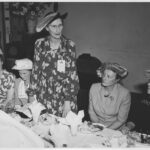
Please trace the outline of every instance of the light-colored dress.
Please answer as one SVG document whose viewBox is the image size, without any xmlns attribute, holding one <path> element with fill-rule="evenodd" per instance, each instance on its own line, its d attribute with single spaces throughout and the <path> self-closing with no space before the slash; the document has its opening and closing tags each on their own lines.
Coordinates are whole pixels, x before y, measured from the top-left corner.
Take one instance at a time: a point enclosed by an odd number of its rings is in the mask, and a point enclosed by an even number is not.
<svg viewBox="0 0 150 150">
<path fill-rule="evenodd" d="M 59 48 L 57 49 L 51 49 L 50 43 L 49 41 L 49 37 L 45 37 L 47 38 L 42 38 L 37 40 L 35 44 L 35 48 L 33 68 L 31 75 L 31 87 L 30 94 L 31 96 L 36 95 L 38 101 L 45 105 L 49 113 L 54 114 L 58 116 L 62 116 L 63 111 L 63 107 L 64 101 L 70 101 L 71 105 L 71 110 L 75 112 L 77 111 L 77 95 L 79 88 L 79 81 L 77 73 L 76 62 L 76 55 L 75 44 L 71 40 L 64 38 L 66 37 L 61 37 L 61 44 Z M 64 60 L 65 62 L 65 71 L 63 72 L 58 71 L 58 60 Z"/>
<path fill-rule="evenodd" d="M 5 70 L 3 70 L 2 75 L 0 78 L 0 106 L 3 106 L 3 104 L 7 99 L 7 93 L 9 89 L 14 88 L 15 76 L 11 73 Z M 12 98 L 13 100 L 13 97 Z"/>
<path fill-rule="evenodd" d="M 15 105 L 19 105 L 23 106 L 29 102 L 28 99 L 27 89 L 29 88 L 29 84 L 26 88 L 24 81 L 20 78 L 18 78 L 17 80 L 16 78 L 15 85 Z"/>
<path fill-rule="evenodd" d="M 100 123 L 105 125 L 106 126 L 110 126 L 113 122 L 118 121 L 120 122 L 120 125 L 123 125 L 127 119 L 130 107 L 131 102 L 131 98 L 130 93 L 126 88 L 119 84 L 116 84 L 111 93 L 109 97 L 105 96 L 105 92 L 103 86 L 102 88 L 101 83 L 96 83 L 91 86 L 89 96 L 89 111 L 90 119 L 94 122 Z"/>
</svg>

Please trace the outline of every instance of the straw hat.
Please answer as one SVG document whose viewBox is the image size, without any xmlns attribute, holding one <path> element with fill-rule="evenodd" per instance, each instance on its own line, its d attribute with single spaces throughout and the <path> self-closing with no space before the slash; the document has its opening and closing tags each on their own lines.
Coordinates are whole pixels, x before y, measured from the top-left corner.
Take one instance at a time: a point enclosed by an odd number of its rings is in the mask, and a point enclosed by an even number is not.
<svg viewBox="0 0 150 150">
<path fill-rule="evenodd" d="M 61 15 L 60 13 L 56 12 L 50 12 L 46 14 L 38 23 L 36 27 L 36 31 L 39 32 L 43 30 L 48 24 L 55 20 L 59 18 L 63 20 L 64 19 L 67 17 L 68 13 L 65 13 Z"/>
<path fill-rule="evenodd" d="M 30 59 L 26 58 L 22 59 L 20 59 L 15 61 L 15 66 L 11 69 L 18 70 L 31 70 L 33 65 L 32 61 Z"/>
<path fill-rule="evenodd" d="M 103 65 L 102 66 L 98 68 L 97 72 L 103 73 L 104 70 L 108 69 L 113 71 L 118 74 L 121 78 L 123 78 L 127 76 L 128 72 L 126 68 L 122 66 L 117 63 L 112 63 L 108 62 L 110 63 L 103 63 Z"/>
</svg>

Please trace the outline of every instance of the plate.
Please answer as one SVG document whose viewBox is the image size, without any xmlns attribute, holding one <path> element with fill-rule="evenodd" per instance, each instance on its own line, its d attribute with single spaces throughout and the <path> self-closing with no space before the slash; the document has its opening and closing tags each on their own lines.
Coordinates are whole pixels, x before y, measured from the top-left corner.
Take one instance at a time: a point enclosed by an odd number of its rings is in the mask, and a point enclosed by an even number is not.
<svg viewBox="0 0 150 150">
<path fill-rule="evenodd" d="M 97 133 L 97 132 L 101 131 L 106 127 L 103 125 L 98 123 L 84 122 L 83 124 L 79 126 L 79 129 L 80 133 L 89 134 Z"/>
</svg>

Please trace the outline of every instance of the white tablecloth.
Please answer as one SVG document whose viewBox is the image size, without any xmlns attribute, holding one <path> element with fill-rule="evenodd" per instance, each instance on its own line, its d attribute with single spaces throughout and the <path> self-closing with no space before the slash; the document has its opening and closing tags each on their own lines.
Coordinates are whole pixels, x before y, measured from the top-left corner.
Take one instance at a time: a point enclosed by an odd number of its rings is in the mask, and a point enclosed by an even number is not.
<svg viewBox="0 0 150 150">
<path fill-rule="evenodd" d="M 44 143 L 42 139 L 31 130 L 20 123 L 14 119 L 4 112 L 0 110 L 0 148 L 33 148 L 39 147 L 40 148 L 44 147 Z"/>
</svg>

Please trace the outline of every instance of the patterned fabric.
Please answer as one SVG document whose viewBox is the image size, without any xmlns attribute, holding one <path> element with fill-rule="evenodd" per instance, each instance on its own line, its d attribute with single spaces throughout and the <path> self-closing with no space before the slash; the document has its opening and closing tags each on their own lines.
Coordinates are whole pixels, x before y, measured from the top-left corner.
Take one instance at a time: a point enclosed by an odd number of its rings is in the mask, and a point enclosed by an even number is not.
<svg viewBox="0 0 150 150">
<path fill-rule="evenodd" d="M 8 72 L 5 70 L 3 70 L 2 75 L 0 79 L 0 105 L 2 105 L 5 100 L 6 102 L 7 96 L 7 91 L 12 87 L 14 87 L 15 78 L 13 74 Z"/>
<path fill-rule="evenodd" d="M 79 88 L 79 81 L 76 68 L 76 56 L 75 45 L 72 41 L 67 39 L 64 37 L 61 38 L 61 46 L 57 49 L 51 49 L 50 47 L 50 43 L 48 37 L 45 38 L 39 39 L 38 39 L 35 44 L 34 62 L 33 69 L 31 75 L 31 89 L 29 94 L 32 95 L 36 94 L 37 98 L 37 100 L 44 104 L 47 108 L 48 112 L 59 116 L 62 116 L 63 107 L 64 101 L 70 101 L 71 103 L 71 107 L 72 111 L 76 112 L 77 110 L 77 95 Z M 65 60 L 65 72 L 59 72 L 57 69 L 57 61 L 59 60 Z"/>
<path fill-rule="evenodd" d="M 95 122 L 103 124 L 106 126 L 110 126 L 113 123 L 118 121 L 118 127 L 125 123 L 125 122 L 127 119 L 130 108 L 131 100 L 131 96 L 128 90 L 121 85 L 120 84 L 116 84 L 112 91 L 110 95 L 106 97 L 105 94 L 106 94 L 104 90 L 103 86 L 101 86 L 101 83 L 96 83 L 92 85 L 90 89 L 90 93 L 89 98 L 90 96 L 89 105 L 89 114 L 92 121 Z"/>
</svg>

